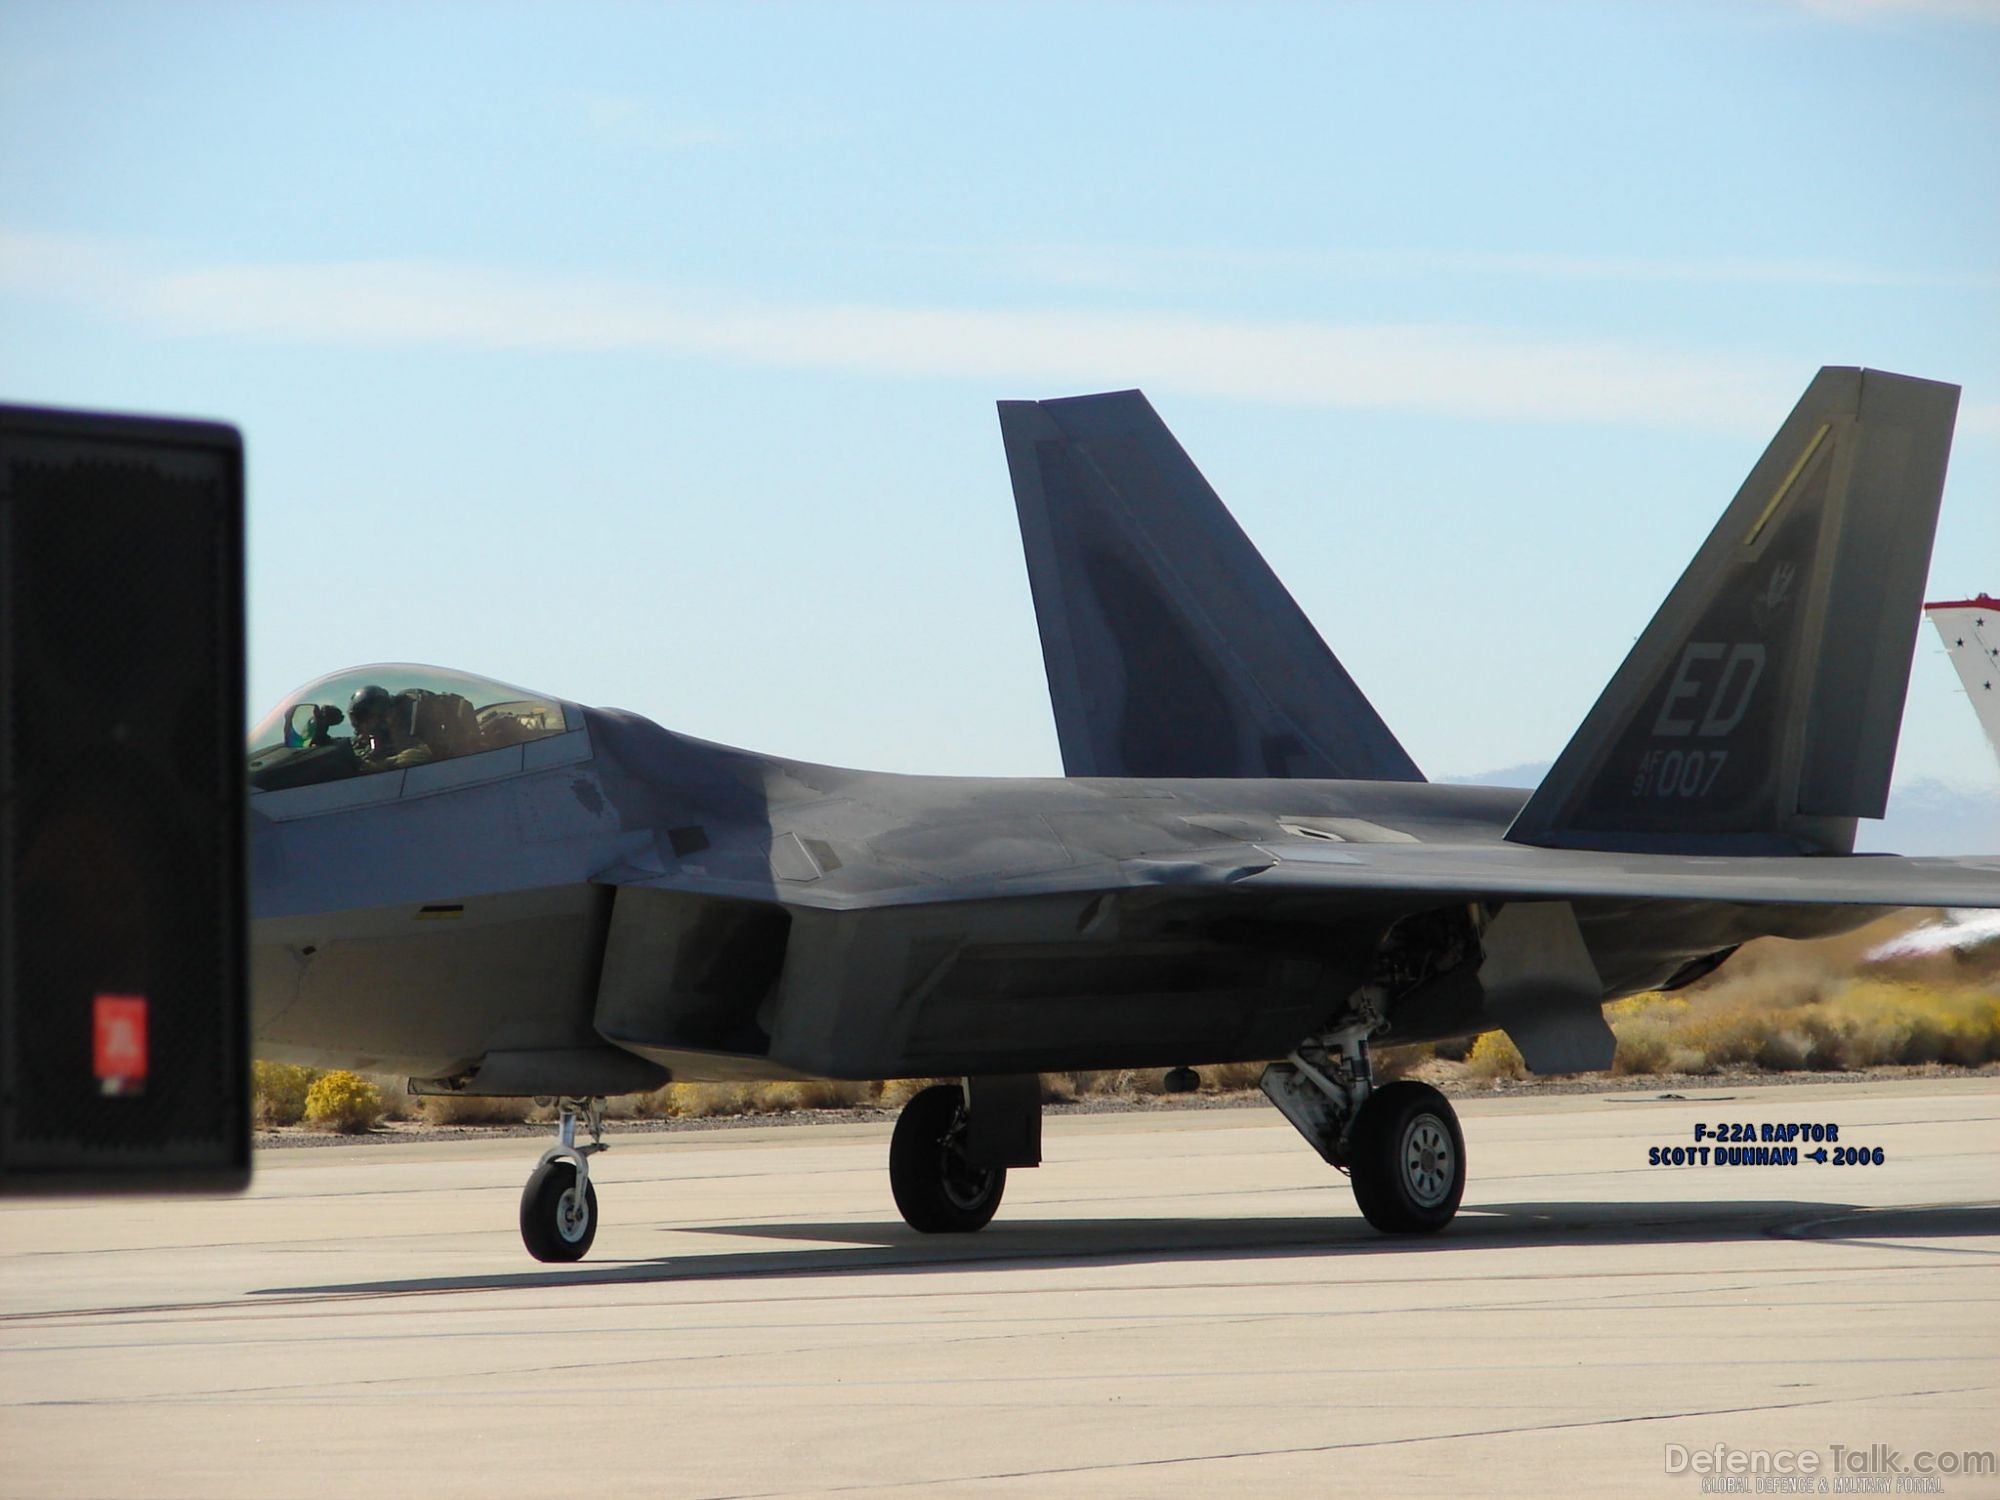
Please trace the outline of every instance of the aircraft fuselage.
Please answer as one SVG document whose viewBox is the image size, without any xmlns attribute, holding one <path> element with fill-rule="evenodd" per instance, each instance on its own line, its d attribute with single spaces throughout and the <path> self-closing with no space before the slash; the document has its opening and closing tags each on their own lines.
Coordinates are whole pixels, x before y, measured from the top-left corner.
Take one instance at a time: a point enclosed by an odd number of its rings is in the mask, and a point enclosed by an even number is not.
<svg viewBox="0 0 2000 1500">
<path fill-rule="evenodd" d="M 1281 1056 L 1367 974 L 1395 922 L 1465 903 L 1413 893 L 1355 895 L 1334 919 L 1248 887 L 1223 911 L 1176 902 L 1178 872 L 1208 877 L 1248 846 L 1336 860 L 1370 844 L 1497 848 L 1528 793 L 1492 787 L 1318 780 L 926 777 L 852 771 L 764 757 L 680 736 L 627 713 L 572 709 L 573 730 L 551 738 L 397 771 L 254 795 L 253 995 L 260 1055 L 459 1081 L 477 1092 L 607 1093 L 677 1078 L 918 1076 L 1256 1060 Z M 1766 932 L 1800 936 L 1858 926 L 1872 908 L 1578 902 L 1578 921 L 1610 997 L 1665 982 L 1691 960 Z M 1481 1029 L 1476 992 L 1398 1010 L 1387 1041 Z M 1146 881 L 1106 892 L 1107 866 Z"/>
</svg>

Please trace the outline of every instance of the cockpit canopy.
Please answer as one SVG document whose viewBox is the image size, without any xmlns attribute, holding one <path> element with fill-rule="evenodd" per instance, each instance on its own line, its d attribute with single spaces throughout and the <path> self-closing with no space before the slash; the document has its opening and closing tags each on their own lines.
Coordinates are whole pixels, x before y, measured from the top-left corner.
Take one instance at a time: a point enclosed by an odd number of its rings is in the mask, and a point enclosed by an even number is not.
<svg viewBox="0 0 2000 1500">
<path fill-rule="evenodd" d="M 254 790 L 275 791 L 459 757 L 557 735 L 570 728 L 560 701 L 496 681 L 439 668 L 412 664 L 378 664 L 330 674 L 298 688 L 250 730 L 248 742 L 248 776 Z"/>
</svg>

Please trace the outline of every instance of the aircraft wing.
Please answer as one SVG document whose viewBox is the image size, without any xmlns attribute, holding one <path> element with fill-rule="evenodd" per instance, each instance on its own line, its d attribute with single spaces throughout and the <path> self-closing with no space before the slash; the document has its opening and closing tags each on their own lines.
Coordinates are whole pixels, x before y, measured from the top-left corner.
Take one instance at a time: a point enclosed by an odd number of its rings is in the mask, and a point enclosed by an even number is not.
<svg viewBox="0 0 2000 1500">
<path fill-rule="evenodd" d="M 1238 881 L 1250 890 L 1308 893 L 1408 892 L 1481 899 L 1645 900 L 1773 904 L 1840 904 L 1874 906 L 2000 907 L 2000 857 L 1918 858 L 1891 855 L 1767 856 L 1715 856 L 1411 845 L 1373 845 L 1350 849 L 1335 847 L 1274 850 L 1271 865 Z"/>
<path fill-rule="evenodd" d="M 1539 848 L 1508 843 L 1457 844 L 1243 841 L 1003 874 L 969 867 L 961 874 L 937 872 L 867 883 L 778 881 L 777 896 L 787 904 L 833 911 L 1169 888 L 1199 900 L 1203 893 L 1343 897 L 1410 897 L 1412 909 L 1453 900 L 1689 901 L 1717 903 L 2000 908 L 2000 856 L 1914 857 L 1885 854 L 1800 856 L 1673 854 Z M 754 878 L 621 866 L 594 877 L 602 884 L 640 886 L 699 895 L 770 900 L 774 892 L 761 868 Z"/>
</svg>

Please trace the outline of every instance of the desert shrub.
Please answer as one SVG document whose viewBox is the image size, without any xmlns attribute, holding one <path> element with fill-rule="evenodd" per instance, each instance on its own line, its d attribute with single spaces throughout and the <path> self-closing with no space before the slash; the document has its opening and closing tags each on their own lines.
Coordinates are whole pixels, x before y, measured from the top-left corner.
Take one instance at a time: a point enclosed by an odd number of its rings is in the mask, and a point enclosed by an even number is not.
<svg viewBox="0 0 2000 1500">
<path fill-rule="evenodd" d="M 451 1094 L 424 1094 L 416 1099 L 418 1115 L 424 1122 L 435 1125 L 488 1124 L 495 1125 L 516 1125 L 528 1122 L 535 1109 L 534 1101 L 529 1098 Z"/>
<path fill-rule="evenodd" d="M 1069 1073 L 1046 1073 L 1041 1075 L 1041 1101 L 1044 1105 L 1070 1103 L 1077 1098 L 1076 1075 Z"/>
<path fill-rule="evenodd" d="M 1089 1070 L 1043 1075 L 1043 1099 L 1045 1103 L 1061 1103 L 1093 1098 L 1132 1098 L 1144 1093 L 1161 1093 L 1163 1072 L 1155 1070 L 1118 1069 L 1114 1070 Z"/>
<path fill-rule="evenodd" d="M 876 1089 L 871 1083 L 831 1080 L 768 1081 L 751 1088 L 748 1102 L 749 1112 L 763 1114 L 786 1113 L 803 1110 L 821 1110 L 849 1108 L 872 1102 Z"/>
<path fill-rule="evenodd" d="M 1667 1051 L 1665 1071 L 1669 1073 L 1702 1076 L 1718 1071 L 1704 1053 L 1695 1048 L 1670 1044 Z"/>
<path fill-rule="evenodd" d="M 407 1121 L 417 1117 L 415 1098 L 408 1093 L 407 1080 L 404 1076 L 367 1073 L 358 1075 L 376 1088 L 383 1105 L 382 1120 Z"/>
<path fill-rule="evenodd" d="M 1525 1064 L 1517 1047 L 1503 1031 L 1489 1031 L 1479 1035 L 1468 1052 L 1466 1063 L 1472 1076 L 1484 1079 L 1520 1079 L 1526 1076 Z"/>
<path fill-rule="evenodd" d="M 1960 988 L 1942 988 L 1862 980 L 1848 987 L 1826 1007 L 1828 1018 L 1838 1030 L 1846 1067 L 1859 1067 L 1882 1063 L 1917 1063 L 1940 1062 L 1972 1067 L 2000 1057 L 2000 988 L 1977 985 Z"/>
<path fill-rule="evenodd" d="M 304 1117 L 309 1090 L 320 1075 L 318 1071 L 301 1065 L 257 1061 L 252 1064 L 252 1098 L 253 1116 L 257 1124 L 271 1127 L 297 1124 Z"/>
<path fill-rule="evenodd" d="M 382 1101 L 376 1088 L 354 1073 L 344 1070 L 335 1070 L 324 1074 L 313 1082 L 307 1094 L 304 1111 L 304 1120 L 315 1128 L 347 1134 L 366 1133 L 382 1115 Z"/>
<path fill-rule="evenodd" d="M 1985 984 L 1937 985 L 1864 977 L 1843 980 L 1826 975 L 1805 958 L 1781 953 L 1787 963 L 1768 958 L 1757 972 L 1777 975 L 1777 982 L 1698 985 L 1685 994 L 1634 996 L 1605 1008 L 1619 1045 L 1614 1069 L 1621 1073 L 1675 1072 L 1705 1075 L 1733 1068 L 1846 1071 L 1882 1065 L 1940 1063 L 1971 1067 L 2000 1057 L 2000 987 Z"/>
<path fill-rule="evenodd" d="M 1267 1063 L 1261 1062 L 1220 1064 L 1201 1069 L 1204 1091 L 1237 1092 L 1256 1089 Z"/>
<path fill-rule="evenodd" d="M 1691 1001 L 1681 992 L 1646 991 L 1622 998 L 1605 1006 L 1604 1011 L 1608 1021 L 1615 1027 L 1620 1021 L 1641 1017 L 1670 1018 L 1686 1013 Z"/>
<path fill-rule="evenodd" d="M 676 1082 L 646 1093 L 622 1096 L 608 1102 L 607 1111 L 614 1118 L 696 1118 L 784 1113 L 801 1110 L 870 1109 L 897 1112 L 919 1091 L 942 1081 L 933 1077 L 879 1081 L 804 1080 L 760 1082 Z M 1131 1098 L 1163 1094 L 1164 1069 L 1130 1069 L 1041 1074 L 1042 1103 L 1057 1104 L 1095 1098 Z M 1204 1093 L 1255 1088 L 1265 1063 L 1212 1065 L 1200 1069 Z"/>
<path fill-rule="evenodd" d="M 787 1113 L 804 1110 L 897 1107 L 929 1080 L 912 1081 L 907 1085 L 870 1081 L 808 1080 L 720 1082 L 676 1082 L 642 1095 L 631 1096 L 631 1110 L 636 1116 L 658 1118 L 696 1118 Z"/>
<path fill-rule="evenodd" d="M 1665 1071 L 1670 1053 L 1671 1023 L 1669 1017 L 1643 1013 L 1612 1023 L 1616 1042 L 1612 1072 L 1619 1074 L 1650 1074 Z"/>
<path fill-rule="evenodd" d="M 686 1090 L 687 1085 L 670 1083 L 637 1095 L 629 1096 L 632 1115 L 637 1118 L 648 1119 L 673 1118 L 679 1113 L 675 1106 L 676 1090 Z"/>
<path fill-rule="evenodd" d="M 1710 1073 L 1727 1068 L 1755 1065 L 1767 1038 L 1780 1024 L 1779 1013 L 1759 1008 L 1752 1003 L 1737 1002 L 1691 1007 L 1673 1029 L 1674 1045 L 1701 1059 L 1701 1066 L 1687 1071 Z"/>
<path fill-rule="evenodd" d="M 1436 1047 L 1428 1042 L 1385 1047 L 1372 1051 L 1372 1061 L 1376 1082 L 1386 1083 L 1407 1077 L 1422 1064 L 1438 1056 Z"/>
<path fill-rule="evenodd" d="M 900 1110 L 908 1101 L 925 1088 L 941 1080 L 933 1078 L 888 1080 L 878 1085 L 875 1103 L 878 1107 L 889 1110 Z"/>
<path fill-rule="evenodd" d="M 1043 1103 L 1065 1103 L 1096 1099 L 1133 1099 L 1166 1097 L 1164 1068 L 1092 1070 L 1042 1075 Z M 1199 1065 L 1195 1068 L 1201 1079 L 1200 1092 L 1206 1094 L 1239 1092 L 1256 1088 L 1268 1063 L 1252 1062 Z"/>
<path fill-rule="evenodd" d="M 672 1116 L 683 1118 L 699 1118 L 740 1115 L 750 1113 L 754 1096 L 760 1084 L 749 1082 L 678 1083 L 669 1086 Z"/>
<path fill-rule="evenodd" d="M 1791 1071 L 1814 1070 L 1820 1065 L 1818 1060 L 1822 1051 L 1817 1028 L 1805 1025 L 1787 1026 L 1768 1035 L 1760 1046 L 1756 1064 L 1767 1071 Z"/>
</svg>

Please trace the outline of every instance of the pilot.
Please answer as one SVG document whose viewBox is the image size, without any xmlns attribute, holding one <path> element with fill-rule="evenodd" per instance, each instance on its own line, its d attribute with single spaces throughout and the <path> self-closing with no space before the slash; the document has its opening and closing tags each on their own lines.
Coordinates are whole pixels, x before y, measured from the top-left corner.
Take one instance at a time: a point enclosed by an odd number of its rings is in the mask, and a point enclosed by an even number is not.
<svg viewBox="0 0 2000 1500">
<path fill-rule="evenodd" d="M 416 691 L 392 696 L 380 685 L 370 684 L 358 689 L 351 698 L 347 715 L 354 729 L 354 752 L 364 771 L 378 771 L 426 763 L 434 757 L 431 749 L 413 730 Z"/>
</svg>

